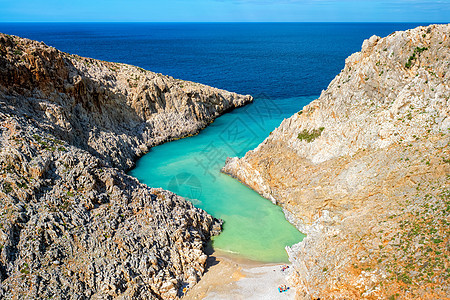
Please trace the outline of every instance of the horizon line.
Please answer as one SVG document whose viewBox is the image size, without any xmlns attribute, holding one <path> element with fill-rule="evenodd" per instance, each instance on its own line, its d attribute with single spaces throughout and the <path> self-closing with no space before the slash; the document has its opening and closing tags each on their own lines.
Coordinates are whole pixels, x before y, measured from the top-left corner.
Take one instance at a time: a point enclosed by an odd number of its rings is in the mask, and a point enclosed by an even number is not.
<svg viewBox="0 0 450 300">
<path fill-rule="evenodd" d="M 0 24 L 5 23 L 210 23 L 214 24 L 229 23 L 339 23 L 348 24 L 355 23 L 357 24 L 368 23 L 406 24 L 430 23 L 433 24 L 450 24 L 450 22 L 428 21 L 409 21 L 405 22 L 399 21 L 0 21 Z"/>
</svg>

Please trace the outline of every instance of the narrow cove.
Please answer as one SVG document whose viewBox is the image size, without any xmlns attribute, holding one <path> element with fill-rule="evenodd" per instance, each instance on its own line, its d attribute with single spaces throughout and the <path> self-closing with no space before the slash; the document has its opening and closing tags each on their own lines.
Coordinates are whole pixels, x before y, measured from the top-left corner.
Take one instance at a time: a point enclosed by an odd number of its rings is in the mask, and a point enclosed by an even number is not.
<svg viewBox="0 0 450 300">
<path fill-rule="evenodd" d="M 276 263 L 289 261 L 284 246 L 290 246 L 301 241 L 305 236 L 286 220 L 281 208 L 275 205 L 236 180 L 219 172 L 227 157 L 242 156 L 249 150 L 254 148 L 268 136 L 271 130 L 277 127 L 283 119 L 291 115 L 313 100 L 316 97 L 304 97 L 272 100 L 261 98 L 246 107 L 240 108 L 222 116 L 196 136 L 175 141 L 152 148 L 150 152 L 139 160 L 130 174 L 149 186 L 167 189 L 189 199 L 195 206 L 203 209 L 215 217 L 224 220 L 223 232 L 213 239 L 213 248 L 232 257 L 248 259 L 259 262 Z"/>
</svg>

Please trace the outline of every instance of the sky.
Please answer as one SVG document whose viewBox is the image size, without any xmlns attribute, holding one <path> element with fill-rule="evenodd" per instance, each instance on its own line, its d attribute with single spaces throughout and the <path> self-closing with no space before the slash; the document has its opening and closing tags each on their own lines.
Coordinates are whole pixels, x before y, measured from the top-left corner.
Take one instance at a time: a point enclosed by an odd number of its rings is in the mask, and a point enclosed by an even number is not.
<svg viewBox="0 0 450 300">
<path fill-rule="evenodd" d="M 0 22 L 412 22 L 445 23 L 450 22 L 450 0 L 391 0 L 268 0 L 71 0 L 0 0 Z"/>
</svg>

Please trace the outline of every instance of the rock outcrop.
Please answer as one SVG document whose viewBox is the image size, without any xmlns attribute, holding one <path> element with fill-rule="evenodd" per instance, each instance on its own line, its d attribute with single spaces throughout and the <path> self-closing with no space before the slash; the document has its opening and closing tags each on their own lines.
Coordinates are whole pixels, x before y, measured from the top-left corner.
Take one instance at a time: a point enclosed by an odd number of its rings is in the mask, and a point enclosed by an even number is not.
<svg viewBox="0 0 450 300">
<path fill-rule="evenodd" d="M 191 82 L 176 79 L 129 65 L 102 61 L 64 53 L 38 42 L 0 34 L 0 97 L 5 104 L 2 108 L 7 113 L 12 113 L 19 108 L 22 115 L 31 116 L 38 122 L 40 127 L 48 131 L 57 137 L 88 151 L 112 166 L 127 169 L 134 165 L 134 161 L 152 146 L 171 140 L 197 133 L 225 111 L 252 101 L 252 96 L 243 96 Z"/>
<path fill-rule="evenodd" d="M 237 178 L 283 208 L 287 218 L 308 236 L 303 241 L 286 250 L 297 272 L 294 278 L 300 298 L 343 299 L 448 299 L 450 295 L 450 243 L 449 239 L 450 167 L 450 24 L 421 27 L 402 32 L 396 32 L 384 38 L 373 36 L 362 44 L 362 50 L 346 59 L 344 68 L 319 98 L 282 123 L 264 142 L 241 158 L 228 158 L 223 171 Z"/>
<path fill-rule="evenodd" d="M 45 299 L 80 299 L 93 298 L 110 299 L 118 297 L 129 299 L 174 299 L 180 295 L 179 288 L 186 283 L 195 284 L 203 273 L 207 257 L 203 250 L 210 236 L 220 233 L 221 222 L 171 192 L 147 187 L 125 173 L 134 163 L 135 159 L 157 144 L 196 133 L 224 111 L 248 103 L 252 98 L 150 72 L 133 66 L 90 59 L 64 53 L 37 42 L 0 33 L 0 298 Z"/>
</svg>

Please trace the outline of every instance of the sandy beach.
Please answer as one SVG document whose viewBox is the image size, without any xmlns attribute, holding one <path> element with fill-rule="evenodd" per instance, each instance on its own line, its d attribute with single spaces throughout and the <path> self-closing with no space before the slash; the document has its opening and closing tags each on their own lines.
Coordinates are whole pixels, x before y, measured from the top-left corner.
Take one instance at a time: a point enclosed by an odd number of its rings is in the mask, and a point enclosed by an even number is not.
<svg viewBox="0 0 450 300">
<path fill-rule="evenodd" d="M 292 270 L 291 266 L 283 272 L 282 268 L 285 264 L 266 264 L 243 260 L 234 258 L 215 252 L 208 258 L 208 267 L 207 271 L 199 282 L 195 286 L 188 290 L 186 294 L 182 299 L 188 300 L 205 299 L 213 299 L 217 300 L 236 299 L 295 299 L 295 291 L 292 287 L 285 292 L 280 293 L 277 286 L 284 285 L 289 286 L 288 278 Z"/>
</svg>

